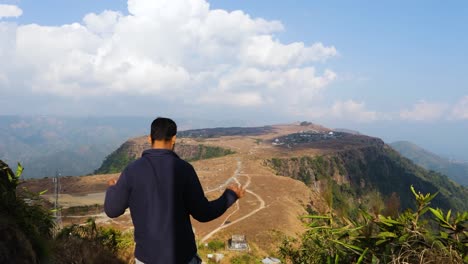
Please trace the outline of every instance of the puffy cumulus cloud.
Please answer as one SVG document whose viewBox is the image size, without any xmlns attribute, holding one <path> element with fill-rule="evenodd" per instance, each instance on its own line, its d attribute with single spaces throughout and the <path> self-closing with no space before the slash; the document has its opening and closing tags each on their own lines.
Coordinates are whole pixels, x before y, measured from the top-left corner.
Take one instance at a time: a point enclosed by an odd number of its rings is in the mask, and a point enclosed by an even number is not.
<svg viewBox="0 0 468 264">
<path fill-rule="evenodd" d="M 14 5 L 12 5 L 0 4 L 0 20 L 1 18 L 14 17 L 18 17 L 22 15 L 23 11 L 18 7 Z"/>
<path fill-rule="evenodd" d="M 281 22 L 252 17 L 241 11 L 212 10 L 206 0 L 128 0 L 129 16 L 113 11 L 105 11 L 99 14 L 87 14 L 80 23 L 57 26 L 43 26 L 35 24 L 19 25 L 0 22 L 0 60 L 10 62 L 0 64 L 0 89 L 24 89 L 21 91 L 72 97 L 94 97 L 106 95 L 129 95 L 154 96 L 161 100 L 174 100 L 181 99 L 190 104 L 228 104 L 234 106 L 266 106 L 275 107 L 286 104 L 301 107 L 317 96 L 337 76 L 332 70 L 316 71 L 314 63 L 322 63 L 338 54 L 335 47 L 317 43 L 309 45 L 299 42 L 284 44 L 274 37 L 275 33 L 285 30 Z"/>
<path fill-rule="evenodd" d="M 353 100 L 347 100 L 345 101 L 337 101 L 333 104 L 328 113 L 331 117 L 359 122 L 371 122 L 376 120 L 379 118 L 379 114 L 376 112 L 367 110 L 364 102 L 357 102 Z"/>
<path fill-rule="evenodd" d="M 306 47 L 303 42 L 298 42 L 286 45 L 279 42 L 280 41 L 275 40 L 269 35 L 262 35 L 260 36 L 252 37 L 241 52 L 245 62 L 264 67 L 275 66 L 288 66 L 295 65 L 293 66 L 301 65 L 307 62 L 314 61 L 322 61 L 332 56 L 338 55 L 335 47 L 326 47 L 321 43 L 316 43 L 309 47 Z"/>
<path fill-rule="evenodd" d="M 254 68 L 241 68 L 228 73 L 221 78 L 211 89 L 207 89 L 205 93 L 200 98 L 200 103 L 209 102 L 219 104 L 227 104 L 243 106 L 252 106 L 271 105 L 284 108 L 285 104 L 289 107 L 305 107 L 305 103 L 309 102 L 315 98 L 324 87 L 336 78 L 336 74 L 330 70 L 326 70 L 322 75 L 317 75 L 313 67 L 308 67 L 304 68 L 293 68 L 285 70 L 265 70 Z"/>
<path fill-rule="evenodd" d="M 459 119 L 466 120 L 468 119 L 468 96 L 465 96 L 457 102 L 452 109 L 451 113 L 451 117 L 455 119 Z"/>
<path fill-rule="evenodd" d="M 117 12 L 106 10 L 98 15 L 94 13 L 87 14 L 83 19 L 84 24 L 87 28 L 89 30 L 94 33 L 99 34 L 107 34 L 105 33 L 112 34 L 118 21 L 122 16 L 121 12 Z"/>
<path fill-rule="evenodd" d="M 445 113 L 447 109 L 447 105 L 442 103 L 433 103 L 422 100 L 413 105 L 412 109 L 404 109 L 400 111 L 399 115 L 402 120 L 421 121 L 435 121 L 443 118 Z"/>
</svg>

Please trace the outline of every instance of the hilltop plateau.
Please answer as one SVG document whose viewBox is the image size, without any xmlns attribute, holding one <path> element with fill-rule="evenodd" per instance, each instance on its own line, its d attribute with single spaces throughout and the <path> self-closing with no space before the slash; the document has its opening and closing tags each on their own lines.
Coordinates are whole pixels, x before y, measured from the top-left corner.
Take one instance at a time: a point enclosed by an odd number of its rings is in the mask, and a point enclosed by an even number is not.
<svg viewBox="0 0 468 264">
<path fill-rule="evenodd" d="M 449 181 L 446 176 L 423 169 L 400 155 L 380 139 L 363 135 L 330 130 L 322 126 L 304 122 L 295 124 L 277 125 L 255 128 L 218 128 L 183 131 L 179 132 L 176 151 L 181 157 L 190 161 L 197 171 L 207 196 L 212 199 L 219 195 L 230 182 L 239 182 L 247 187 L 246 197 L 235 204 L 220 219 L 207 223 L 199 223 L 193 220 L 197 240 L 202 243 L 217 240 L 227 241 L 232 234 L 245 234 L 254 254 L 261 256 L 275 254 L 279 244 L 287 236 L 296 237 L 306 230 L 301 216 L 314 212 L 323 213 L 333 210 L 338 214 L 353 216 L 359 208 L 375 206 L 376 197 L 385 202 L 393 195 L 399 197 L 401 208 L 413 207 L 410 190 L 411 185 L 423 193 L 439 193 L 432 206 L 457 210 L 467 210 L 468 189 Z M 118 176 L 125 165 L 139 157 L 142 151 L 149 148 L 147 136 L 130 139 L 109 155 L 97 171 L 98 175 L 60 178 L 61 186 L 60 202 L 64 207 L 63 219 L 65 223 L 80 223 L 90 216 L 96 217 L 96 222 L 129 230 L 132 226 L 128 212 L 122 217 L 110 220 L 101 211 L 107 180 Z M 49 190 L 45 197 L 52 199 L 52 179 L 27 180 L 25 186 L 34 191 Z M 77 213 L 76 206 L 90 210 Z"/>
</svg>

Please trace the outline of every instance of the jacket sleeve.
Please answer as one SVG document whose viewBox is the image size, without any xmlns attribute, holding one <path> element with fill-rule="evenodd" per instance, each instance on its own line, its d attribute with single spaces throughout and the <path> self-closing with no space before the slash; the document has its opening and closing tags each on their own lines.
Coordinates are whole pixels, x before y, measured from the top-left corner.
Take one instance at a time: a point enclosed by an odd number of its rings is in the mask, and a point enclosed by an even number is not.
<svg viewBox="0 0 468 264">
<path fill-rule="evenodd" d="M 117 217 L 123 214 L 128 207 L 129 202 L 130 190 L 128 183 L 127 175 L 125 169 L 121 174 L 116 184 L 112 186 L 109 186 L 106 192 L 104 204 L 104 210 L 107 216 L 111 218 Z"/>
<path fill-rule="evenodd" d="M 226 188 L 225 192 L 217 199 L 212 201 L 208 201 L 204 194 L 203 190 L 198 177 L 195 171 L 192 166 L 190 166 L 189 175 L 189 183 L 186 185 L 185 196 L 186 203 L 190 214 L 197 220 L 201 222 L 207 222 L 215 219 L 222 215 L 238 198 L 235 192 Z"/>
</svg>

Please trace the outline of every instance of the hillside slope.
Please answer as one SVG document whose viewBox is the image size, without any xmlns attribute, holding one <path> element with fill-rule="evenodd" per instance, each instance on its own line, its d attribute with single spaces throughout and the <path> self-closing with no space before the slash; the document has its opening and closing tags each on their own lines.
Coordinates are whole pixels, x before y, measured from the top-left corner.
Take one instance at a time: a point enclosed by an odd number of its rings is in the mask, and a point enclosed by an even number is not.
<svg viewBox="0 0 468 264">
<path fill-rule="evenodd" d="M 295 157 L 275 158 L 267 160 L 266 164 L 274 169 L 278 175 L 288 176 L 297 179 L 314 188 L 323 188 L 333 182 L 336 197 L 343 197 L 342 201 L 336 201 L 343 206 L 352 207 L 352 204 L 346 204 L 346 199 L 363 197 L 375 190 L 379 192 L 383 198 L 388 198 L 395 192 L 400 198 L 402 208 L 415 208 L 414 200 L 408 186 L 412 186 L 424 193 L 440 193 L 433 201 L 433 206 L 448 209 L 454 209 L 460 211 L 468 210 L 466 202 L 468 195 L 467 189 L 452 182 L 445 176 L 439 173 L 428 171 L 416 165 L 409 160 L 401 156 L 395 151 L 386 145 L 378 145 L 340 151 L 332 154 L 313 156 L 306 155 Z M 347 192 L 349 196 L 342 195 Z"/>
<path fill-rule="evenodd" d="M 398 141 L 390 144 L 391 147 L 397 151 L 403 156 L 411 160 L 418 165 L 430 170 L 438 172 L 448 176 L 449 178 L 462 185 L 468 186 L 468 163 L 451 162 L 451 161 L 445 158 L 441 157 L 418 146 L 417 145 L 407 141 Z"/>
<path fill-rule="evenodd" d="M 117 173 L 122 171 L 129 163 L 140 157 L 142 152 L 147 149 L 150 149 L 151 147 L 146 137 L 139 137 L 128 140 L 124 143 L 116 150 L 106 157 L 102 164 L 94 173 L 99 174 Z M 183 159 L 189 161 L 189 162 L 228 155 L 235 153 L 232 150 L 215 146 L 209 146 L 201 144 L 196 144 L 196 142 L 186 143 L 182 140 L 180 143 L 176 144 L 175 152 Z"/>
</svg>

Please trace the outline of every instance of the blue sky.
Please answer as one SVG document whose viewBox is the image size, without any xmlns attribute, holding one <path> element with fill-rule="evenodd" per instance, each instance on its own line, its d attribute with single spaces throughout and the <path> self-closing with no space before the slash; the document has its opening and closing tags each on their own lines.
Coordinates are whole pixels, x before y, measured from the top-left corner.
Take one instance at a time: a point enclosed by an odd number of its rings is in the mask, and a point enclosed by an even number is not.
<svg viewBox="0 0 468 264">
<path fill-rule="evenodd" d="M 157 6 L 149 1 L 135 0 L 133 11 L 128 10 L 126 1 L 104 1 L 76 0 L 64 1 L 0 0 L 0 4 L 13 5 L 21 9 L 22 15 L 2 16 L 0 7 L 0 22 L 5 32 L 0 39 L 21 39 L 9 46 L 0 47 L 0 58 L 21 66 L 1 66 L 0 89 L 3 93 L 1 114 L 126 115 L 150 115 L 155 112 L 173 116 L 202 116 L 216 120 L 237 119 L 250 123 L 286 122 L 307 119 L 333 127 L 349 127 L 389 140 L 408 139 L 445 155 L 468 159 L 465 153 L 468 143 L 461 144 L 467 131 L 468 113 L 468 14 L 468 1 L 442 1 L 258 1 L 237 0 L 209 1 L 210 8 L 206 9 L 204 0 L 198 0 L 191 10 L 206 10 L 188 18 L 184 0 L 171 1 Z M 111 62 L 134 66 L 136 70 L 127 72 L 117 81 L 109 79 L 115 71 L 107 72 L 107 64 L 95 64 L 100 52 L 107 52 Z M 176 33 L 201 20 L 207 23 L 184 33 L 184 38 Z M 265 45 L 278 48 L 262 57 L 255 57 Z M 161 87 L 154 87 L 144 79 L 150 73 L 157 76 L 151 81 L 161 83 Z M 69 29 L 62 26 L 77 22 L 82 29 Z M 53 43 L 66 48 L 54 54 Z M 76 47 L 69 43 L 64 44 L 69 38 L 81 43 Z M 85 22 L 84 16 L 94 12 L 97 16 Z M 102 15 L 103 10 L 119 11 L 118 15 L 113 14 Z M 22 56 L 5 57 L 13 49 Z M 214 14 L 213 9 L 227 10 L 226 14 Z M 78 61 L 84 64 L 75 68 L 68 66 Z M 22 101 L 26 106 L 18 109 L 16 101 Z M 235 22 L 245 26 L 236 31 Z M 303 48 L 289 45 L 302 42 Z M 53 33 L 47 33 L 46 26 L 53 28 Z M 215 19 L 209 21 L 207 9 Z M 241 15 L 229 12 L 242 9 Z M 35 52 L 44 53 L 35 60 Z M 29 44 L 41 39 L 36 47 Z M 122 18 L 139 18 L 129 22 Z M 443 137 L 447 133 L 453 134 L 452 138 Z M 33 28 L 29 24 L 37 24 L 40 28 Z M 97 76 L 88 81 L 86 76 Z M 139 28 L 140 21 L 147 21 Z M 210 77 L 200 74 L 209 72 Z M 138 67 L 147 63 L 147 68 Z"/>
</svg>

